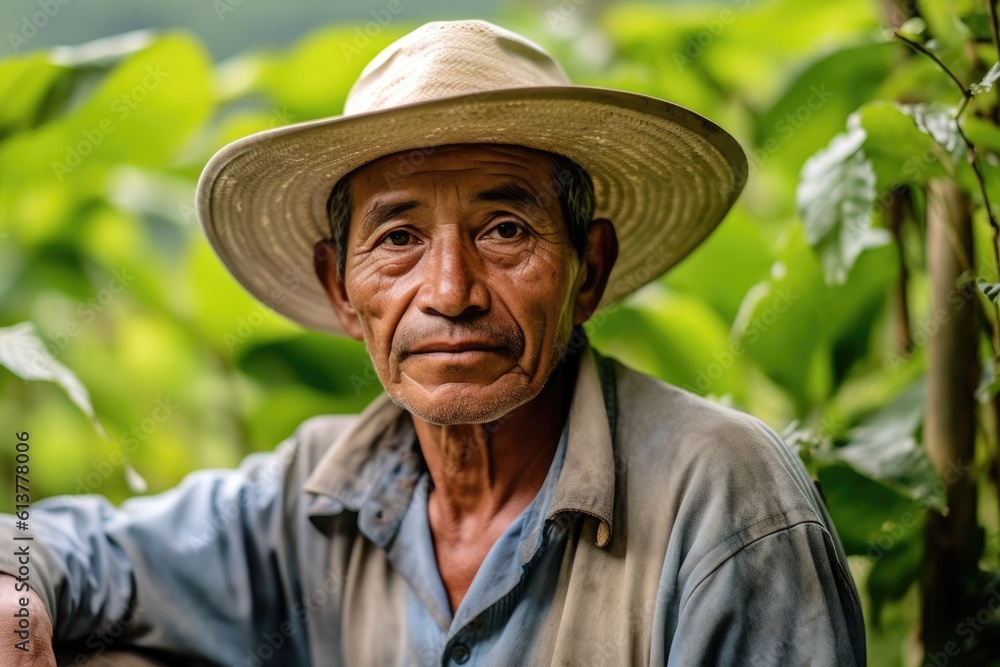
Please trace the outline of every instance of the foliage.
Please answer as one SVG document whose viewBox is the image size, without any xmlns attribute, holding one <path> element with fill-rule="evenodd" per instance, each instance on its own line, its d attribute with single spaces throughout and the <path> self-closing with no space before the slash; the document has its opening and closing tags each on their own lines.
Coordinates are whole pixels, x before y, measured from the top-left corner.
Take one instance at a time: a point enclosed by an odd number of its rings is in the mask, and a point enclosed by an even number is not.
<svg viewBox="0 0 1000 667">
<path fill-rule="evenodd" d="M 535 37 L 560 60 L 576 83 L 623 88 L 669 99 L 702 113 L 736 133 L 747 150 L 751 173 L 746 192 L 726 222 L 684 263 L 587 328 L 597 347 L 669 382 L 757 414 L 785 433 L 818 478 L 866 599 L 872 664 L 901 664 L 915 618 L 911 598 L 921 560 L 924 511 L 943 507 L 941 488 L 921 444 L 925 346 L 931 327 L 920 229 L 910 228 L 897 241 L 884 226 L 889 195 L 925 186 L 929 177 L 954 176 L 977 198 L 977 241 L 991 238 L 982 193 L 1000 197 L 1000 131 L 993 119 L 998 73 L 983 7 L 971 3 L 921 2 L 922 23 L 908 23 L 906 35 L 933 51 L 972 86 L 967 100 L 934 65 L 884 33 L 881 5 L 871 0 L 733 2 L 666 7 L 628 3 L 539 10 L 513 7 L 499 21 Z M 359 411 L 380 389 L 361 344 L 304 332 L 251 299 L 227 274 L 199 234 L 192 204 L 193 182 L 214 150 L 247 133 L 339 113 L 350 84 L 373 54 L 411 28 L 404 15 L 362 42 L 353 24 L 320 27 L 283 51 L 249 50 L 223 63 L 212 63 L 198 37 L 185 32 L 135 33 L 80 47 L 16 55 L 0 62 L 0 325 L 34 322 L 50 376 L 61 378 L 78 404 L 88 391 L 107 438 L 49 384 L 25 383 L 4 342 L 18 328 L 0 330 L 0 361 L 16 373 L 0 373 L 0 421 L 32 434 L 35 495 L 99 491 L 118 501 L 131 492 L 113 453 L 123 452 L 157 492 L 195 468 L 233 465 L 249 451 L 271 448 L 305 418 L 319 413 Z M 893 294 L 901 259 L 908 265 L 913 347 L 898 347 Z M 980 560 L 1000 566 L 995 487 L 981 484 L 988 548 Z M 974 273 L 986 303 L 997 298 L 999 277 L 986 254 Z M 960 131 L 974 143 L 986 174 L 981 193 Z M 983 381 L 983 397 L 989 400 L 1000 383 Z M 960 126 L 955 120 L 957 104 L 968 104 Z"/>
</svg>

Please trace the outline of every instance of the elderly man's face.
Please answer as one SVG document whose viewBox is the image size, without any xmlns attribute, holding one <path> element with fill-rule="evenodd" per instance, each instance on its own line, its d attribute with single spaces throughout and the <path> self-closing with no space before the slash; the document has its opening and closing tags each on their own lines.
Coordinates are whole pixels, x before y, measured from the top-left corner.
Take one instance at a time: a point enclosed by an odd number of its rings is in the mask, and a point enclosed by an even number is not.
<svg viewBox="0 0 1000 667">
<path fill-rule="evenodd" d="M 350 186 L 352 206 L 344 278 L 340 283 L 332 266 L 326 267 L 326 288 L 347 332 L 364 340 L 383 385 L 394 400 L 419 418 L 438 424 L 483 423 L 495 420 L 538 395 L 566 348 L 573 325 L 584 322 L 599 302 L 609 268 L 595 268 L 573 247 L 554 186 L 551 159 L 543 153 L 511 146 L 463 145 L 438 148 L 426 153 L 390 155 L 370 163 L 354 174 Z M 606 246 L 610 223 L 601 220 L 594 239 Z"/>
</svg>

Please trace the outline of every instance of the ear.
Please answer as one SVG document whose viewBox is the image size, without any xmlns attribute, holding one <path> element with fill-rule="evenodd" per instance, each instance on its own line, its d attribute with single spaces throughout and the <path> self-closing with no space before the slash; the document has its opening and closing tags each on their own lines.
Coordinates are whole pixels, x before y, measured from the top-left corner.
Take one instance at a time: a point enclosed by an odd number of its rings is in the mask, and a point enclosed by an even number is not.
<svg viewBox="0 0 1000 667">
<path fill-rule="evenodd" d="M 597 308 L 604 293 L 610 274 L 618 255 L 618 245 L 616 232 L 611 221 L 601 218 L 592 221 L 588 234 L 588 245 L 584 257 L 583 270 L 584 276 L 576 298 L 574 314 L 574 324 L 579 325 L 587 321 Z"/>
<path fill-rule="evenodd" d="M 363 332 L 358 315 L 348 297 L 344 282 L 338 271 L 339 247 L 330 240 L 325 239 L 316 243 L 314 247 L 314 270 L 326 294 L 331 305 L 346 333 L 356 340 L 363 341 Z"/>
</svg>

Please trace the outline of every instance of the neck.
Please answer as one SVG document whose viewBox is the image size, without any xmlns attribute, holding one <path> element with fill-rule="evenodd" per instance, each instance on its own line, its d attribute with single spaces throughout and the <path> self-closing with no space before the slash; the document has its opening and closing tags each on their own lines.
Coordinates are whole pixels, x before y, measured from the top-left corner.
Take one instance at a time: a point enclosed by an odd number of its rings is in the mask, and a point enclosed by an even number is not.
<svg viewBox="0 0 1000 667">
<path fill-rule="evenodd" d="M 542 392 L 535 398 L 497 421 L 486 424 L 435 425 L 413 417 L 414 426 L 434 487 L 432 494 L 434 503 L 447 523 L 462 524 L 471 521 L 490 521 L 498 516 L 512 512 L 516 514 L 534 498 L 543 483 L 552 462 L 568 409 L 571 378 L 567 377 L 571 364 L 563 363 L 553 373 Z"/>
</svg>

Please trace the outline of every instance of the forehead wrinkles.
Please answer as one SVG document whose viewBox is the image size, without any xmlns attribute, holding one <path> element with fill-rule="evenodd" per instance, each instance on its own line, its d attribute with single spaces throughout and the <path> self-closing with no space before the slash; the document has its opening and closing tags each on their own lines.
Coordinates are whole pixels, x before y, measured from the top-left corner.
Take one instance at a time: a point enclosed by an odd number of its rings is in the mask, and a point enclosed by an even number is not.
<svg viewBox="0 0 1000 667">
<path fill-rule="evenodd" d="M 492 180 L 515 180 L 533 191 L 537 190 L 541 180 L 545 182 L 551 179 L 551 172 L 547 165 L 532 168 L 512 163 L 476 160 L 467 162 L 442 165 L 425 165 L 418 168 L 407 169 L 406 173 L 394 172 L 392 167 L 364 173 L 360 184 L 368 196 L 397 189 L 406 190 L 407 186 L 429 184 L 442 177 L 450 184 L 467 184 L 472 187 L 477 180 L 488 178 Z"/>
<path fill-rule="evenodd" d="M 393 202 L 419 202 L 419 208 L 429 207 L 431 211 L 442 205 L 455 206 L 462 208 L 486 205 L 492 200 L 500 201 L 495 193 L 520 188 L 537 204 L 536 212 L 548 211 L 551 215 L 553 206 L 558 206 L 557 198 L 551 196 L 550 178 L 543 181 L 526 173 L 516 174 L 507 169 L 471 175 L 464 169 L 435 170 L 417 173 L 393 185 L 380 188 L 371 187 L 378 184 L 366 183 L 356 190 L 353 204 L 354 214 L 365 216 L 371 207 L 389 205 Z"/>
<path fill-rule="evenodd" d="M 531 183 L 552 178 L 552 160 L 548 155 L 528 149 L 498 146 L 494 148 L 461 146 L 436 149 L 432 152 L 408 151 L 382 157 L 362 167 L 356 175 L 368 190 L 378 192 L 398 185 L 412 177 L 431 177 L 436 174 L 453 174 L 457 172 L 476 171 L 488 175 L 516 177 Z"/>
</svg>

